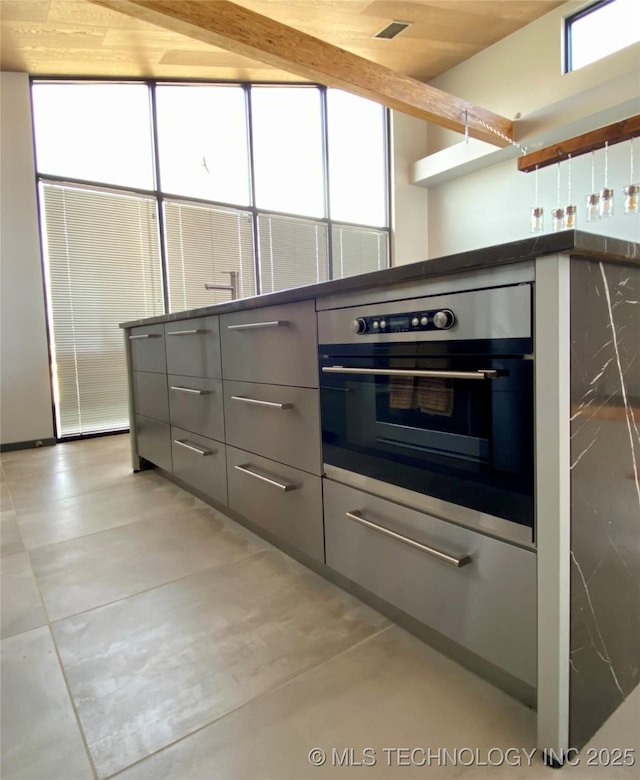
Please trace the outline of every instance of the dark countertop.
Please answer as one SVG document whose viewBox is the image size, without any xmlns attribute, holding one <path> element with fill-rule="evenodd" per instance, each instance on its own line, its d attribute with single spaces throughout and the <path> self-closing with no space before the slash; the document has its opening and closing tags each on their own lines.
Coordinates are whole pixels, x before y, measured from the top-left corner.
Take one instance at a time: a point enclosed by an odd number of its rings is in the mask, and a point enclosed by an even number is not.
<svg viewBox="0 0 640 780">
<path fill-rule="evenodd" d="M 530 237 L 522 240 L 398 266 L 369 273 L 227 302 L 121 323 L 120 327 L 125 328 L 230 312 L 298 301 L 346 292 L 385 287 L 404 282 L 443 276 L 522 262 L 545 255 L 564 253 L 577 257 L 640 265 L 640 244 L 580 231 L 569 230 L 556 233 Z"/>
</svg>

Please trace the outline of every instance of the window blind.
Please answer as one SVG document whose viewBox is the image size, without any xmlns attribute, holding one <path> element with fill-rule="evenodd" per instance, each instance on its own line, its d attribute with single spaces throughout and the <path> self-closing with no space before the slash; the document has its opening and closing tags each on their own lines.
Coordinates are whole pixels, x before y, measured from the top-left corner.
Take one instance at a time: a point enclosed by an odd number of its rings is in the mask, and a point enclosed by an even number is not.
<svg viewBox="0 0 640 780">
<path fill-rule="evenodd" d="M 156 206 L 154 198 L 42 182 L 40 186 L 44 250 L 48 281 L 49 321 L 52 339 L 53 374 L 58 432 L 60 437 L 128 428 L 128 391 L 124 342 L 119 322 L 161 314 L 164 310 Z"/>
<path fill-rule="evenodd" d="M 340 278 L 382 269 L 388 267 L 389 243 L 388 231 L 354 226 L 342 226 L 334 224 L 332 230 L 332 244 L 333 278 Z"/>
<path fill-rule="evenodd" d="M 328 232 L 326 224 L 312 220 L 265 214 L 259 214 L 258 219 L 258 229 L 262 294 L 324 281 L 329 278 L 328 267 Z"/>
<path fill-rule="evenodd" d="M 238 272 L 238 297 L 254 296 L 256 291 L 252 225 L 251 214 L 247 211 L 204 205 L 197 205 L 165 200 L 164 210 L 170 310 L 177 311 L 217 303 L 230 301 L 231 293 L 223 290 L 209 291 L 204 288 L 205 283 L 228 285 L 230 281 L 229 271 Z"/>
</svg>

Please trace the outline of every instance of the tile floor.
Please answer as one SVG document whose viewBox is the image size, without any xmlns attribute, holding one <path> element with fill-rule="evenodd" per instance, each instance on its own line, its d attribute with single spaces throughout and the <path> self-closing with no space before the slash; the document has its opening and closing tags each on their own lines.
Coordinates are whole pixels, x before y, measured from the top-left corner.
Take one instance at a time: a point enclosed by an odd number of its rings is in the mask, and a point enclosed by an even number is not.
<svg viewBox="0 0 640 780">
<path fill-rule="evenodd" d="M 121 435 L 2 455 L 1 486 L 2 779 L 75 780 L 116 777 L 120 780 L 248 780 L 338 777 L 421 778 L 559 778 L 537 755 L 527 759 L 535 745 L 535 713 L 409 635 L 380 615 L 154 473 L 131 474 L 127 436 Z M 637 778 L 640 761 L 640 691 L 635 692 L 595 737 L 590 747 L 635 749 L 636 767 L 587 767 L 588 753 L 582 750 L 579 764 L 561 770 L 568 777 Z M 327 752 L 323 766 L 312 766 L 307 756 L 314 747 Z"/>
</svg>

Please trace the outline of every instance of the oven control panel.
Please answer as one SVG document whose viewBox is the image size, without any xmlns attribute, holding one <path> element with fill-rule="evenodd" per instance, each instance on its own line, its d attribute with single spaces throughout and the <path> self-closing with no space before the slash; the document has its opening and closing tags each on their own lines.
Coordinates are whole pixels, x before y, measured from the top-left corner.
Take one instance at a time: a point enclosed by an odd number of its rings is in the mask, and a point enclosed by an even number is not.
<svg viewBox="0 0 640 780">
<path fill-rule="evenodd" d="M 398 313 L 360 317 L 353 320 L 352 327 L 353 332 L 357 334 L 367 334 L 400 333 L 445 330 L 450 329 L 456 322 L 455 313 L 450 309 L 440 309 L 405 313 Z"/>
</svg>

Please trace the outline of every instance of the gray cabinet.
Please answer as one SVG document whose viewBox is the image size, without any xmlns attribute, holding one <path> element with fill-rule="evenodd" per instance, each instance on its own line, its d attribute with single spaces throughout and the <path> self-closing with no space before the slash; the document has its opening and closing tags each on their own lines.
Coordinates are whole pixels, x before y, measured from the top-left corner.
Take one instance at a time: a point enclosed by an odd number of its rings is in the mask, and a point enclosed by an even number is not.
<svg viewBox="0 0 640 780">
<path fill-rule="evenodd" d="M 131 351 L 131 362 L 133 370 L 161 373 L 166 373 L 166 365 L 164 331 L 164 325 L 160 324 L 132 328 L 128 335 Z"/>
<path fill-rule="evenodd" d="M 317 333 L 314 301 L 302 302 L 231 313 L 220 316 L 223 373 L 224 379 L 305 387 L 318 387 Z"/>
<path fill-rule="evenodd" d="M 179 428 L 171 426 L 171 443 L 173 463 L 173 472 L 175 476 L 221 504 L 227 504 L 227 486 L 225 445 L 221 443 Z"/>
<path fill-rule="evenodd" d="M 321 479 L 302 471 L 232 447 L 227 445 L 227 456 L 229 507 L 285 543 L 320 561 L 324 561 Z"/>
<path fill-rule="evenodd" d="M 324 490 L 324 507 L 326 562 L 329 567 L 439 632 L 532 686 L 536 685 L 536 558 L 535 552 L 519 548 L 325 479 Z M 468 565 L 456 566 L 456 561 L 463 563 L 468 556 Z M 394 537 L 379 529 L 391 531 Z"/>
<path fill-rule="evenodd" d="M 168 381 L 170 416 L 171 424 L 206 437 L 224 442 L 223 380 L 173 375 L 168 375 Z"/>
<path fill-rule="evenodd" d="M 186 376 L 216 378 L 221 378 L 220 338 L 219 333 L 219 316 L 212 316 L 168 323 L 164 326 L 166 342 L 166 363 L 168 373 Z"/>
<path fill-rule="evenodd" d="M 137 450 L 138 454 L 150 462 L 167 471 L 172 471 L 172 463 L 170 437 L 170 428 L 168 424 L 136 413 L 135 418 Z"/>
<path fill-rule="evenodd" d="M 138 413 L 165 422 L 169 422 L 169 409 L 167 387 L 167 378 L 166 374 L 137 371 L 132 371 L 132 382 L 134 409 Z"/>
<path fill-rule="evenodd" d="M 224 381 L 224 404 L 226 412 L 226 441 L 232 445 L 321 476 L 321 447 L 318 391 L 314 389 L 265 384 Z"/>
</svg>

